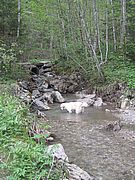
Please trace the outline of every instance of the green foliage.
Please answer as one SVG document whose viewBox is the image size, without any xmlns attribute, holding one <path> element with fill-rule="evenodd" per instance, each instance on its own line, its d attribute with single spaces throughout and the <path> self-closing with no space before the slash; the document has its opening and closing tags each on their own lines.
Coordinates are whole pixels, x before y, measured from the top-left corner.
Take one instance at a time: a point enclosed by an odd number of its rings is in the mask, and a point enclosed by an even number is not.
<svg viewBox="0 0 135 180">
<path fill-rule="evenodd" d="M 23 53 L 21 52 L 23 51 L 19 50 L 17 43 L 12 43 L 11 46 L 7 46 L 3 41 L 0 41 L 0 69 L 1 79 L 16 79 L 21 78 L 27 75 L 23 68 L 22 67 L 18 62 L 19 62 L 17 56 L 18 56 Z"/>
<path fill-rule="evenodd" d="M 12 48 L 14 45 L 13 43 L 11 48 L 9 48 L 6 46 L 7 45 L 2 42 L 0 42 L 1 43 L 0 50 L 0 55 L 1 59 L 0 60 L 1 70 L 2 72 L 6 72 L 6 73 L 10 71 L 11 71 L 11 67 L 14 62 L 14 65 L 17 61 L 16 55 L 14 49 Z"/>
<path fill-rule="evenodd" d="M 16 29 L 17 25 L 17 0 L 1 0 L 0 3 L 0 33 L 4 36 L 10 35 L 11 36 L 16 36 L 17 28 Z"/>
<path fill-rule="evenodd" d="M 0 148 L 0 152 L 3 156 L 7 157 L 2 161 L 5 161 L 1 164 L 1 168 L 7 173 L 6 175 L 7 179 L 12 180 L 17 180 L 28 179 L 32 180 L 37 179 L 37 180 L 46 178 L 50 172 L 50 174 L 49 179 L 56 180 L 60 179 L 60 171 L 57 167 L 57 166 L 50 171 L 50 169 L 52 165 L 52 158 L 46 151 L 46 146 L 42 144 L 38 144 L 28 137 L 28 130 L 27 128 L 29 125 L 30 120 L 28 120 L 27 112 L 28 112 L 27 108 L 20 103 L 17 99 L 9 95 L 5 94 L 4 94 L 0 96 L 0 144 L 1 144 Z"/>
<path fill-rule="evenodd" d="M 128 60 L 130 59 L 124 60 L 123 61 L 123 57 L 117 54 L 116 54 L 112 56 L 111 56 L 109 61 L 107 65 L 106 65 L 104 70 L 106 79 L 107 81 L 107 83 L 111 83 L 115 81 L 119 81 L 126 82 L 129 88 L 134 89 L 135 87 L 135 64 L 132 62 Z"/>
</svg>

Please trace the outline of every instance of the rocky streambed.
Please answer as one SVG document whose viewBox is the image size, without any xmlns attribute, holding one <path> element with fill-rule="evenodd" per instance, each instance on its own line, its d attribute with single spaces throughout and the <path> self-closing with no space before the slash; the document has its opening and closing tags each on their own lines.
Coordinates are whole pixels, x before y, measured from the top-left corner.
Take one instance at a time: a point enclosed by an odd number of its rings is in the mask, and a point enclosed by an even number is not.
<svg viewBox="0 0 135 180">
<path fill-rule="evenodd" d="M 133 180 L 135 171 L 135 158 L 134 154 L 135 150 L 135 135 L 134 112 L 134 98 L 122 96 L 122 88 L 121 84 L 111 89 L 112 92 L 108 91 L 108 94 L 94 91 L 92 95 L 87 91 L 81 89 L 85 87 L 79 74 L 73 74 L 69 76 L 64 75 L 64 76 L 57 75 L 52 69 L 52 65 L 47 63 L 42 63 L 30 67 L 31 76 L 28 81 L 20 81 L 16 87 L 16 95 L 20 97 L 25 102 L 31 104 L 32 109 L 45 123 L 49 121 L 52 133 L 57 136 L 57 142 L 62 144 L 69 158 L 69 163 L 66 159 L 66 165 L 70 172 L 70 179 L 82 180 L 80 179 L 88 180 L 94 179 L 105 180 Z M 66 101 L 76 101 L 87 102 L 89 105 L 82 114 L 70 114 L 65 111 L 60 111 L 60 104 Z M 109 105 L 104 102 L 109 96 L 116 101 L 118 106 L 121 109 L 115 109 L 110 105 Z M 58 152 L 53 152 L 59 160 L 63 158 L 64 163 L 66 155 L 61 155 L 62 148 L 58 148 Z M 71 162 L 75 163 L 83 169 L 81 169 L 71 163 Z M 81 170 L 85 169 L 89 174 Z M 127 120 L 124 119 L 127 115 Z M 115 92 L 113 97 L 113 92 Z M 132 110 L 132 117 L 131 115 Z"/>
</svg>

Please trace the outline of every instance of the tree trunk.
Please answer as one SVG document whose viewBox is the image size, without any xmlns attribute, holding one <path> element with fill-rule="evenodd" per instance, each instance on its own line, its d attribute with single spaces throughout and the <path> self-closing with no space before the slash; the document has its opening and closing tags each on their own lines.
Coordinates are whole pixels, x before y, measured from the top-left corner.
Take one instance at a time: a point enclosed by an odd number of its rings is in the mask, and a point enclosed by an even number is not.
<svg viewBox="0 0 135 180">
<path fill-rule="evenodd" d="M 20 13 L 21 9 L 21 2 L 22 1 L 18 0 L 18 21 L 17 34 L 17 39 L 20 35 L 20 26 L 21 14 L 20 15 L 21 11 Z"/>
<path fill-rule="evenodd" d="M 114 50 L 115 52 L 117 48 L 116 35 L 115 24 L 114 15 L 113 2 L 113 0 L 110 0 L 111 5 L 112 7 L 111 8 L 112 18 L 112 22 L 113 36 L 114 46 Z"/>
<path fill-rule="evenodd" d="M 123 46 L 125 42 L 126 34 L 126 0 L 121 0 L 121 26 L 120 41 L 120 47 L 124 47 Z"/>
</svg>

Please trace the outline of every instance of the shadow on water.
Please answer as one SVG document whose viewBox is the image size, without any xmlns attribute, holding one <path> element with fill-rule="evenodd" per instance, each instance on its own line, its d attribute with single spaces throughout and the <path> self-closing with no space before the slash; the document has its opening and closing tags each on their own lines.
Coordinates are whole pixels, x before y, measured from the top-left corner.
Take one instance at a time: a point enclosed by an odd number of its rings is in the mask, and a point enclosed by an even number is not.
<svg viewBox="0 0 135 180">
<path fill-rule="evenodd" d="M 59 104 L 52 105 L 52 109 L 46 113 L 49 119 L 49 123 L 52 128 L 52 132 L 56 134 L 59 138 L 65 149 L 66 153 L 69 157 L 70 161 L 76 164 L 89 173 L 91 173 L 96 176 L 100 177 L 104 180 L 134 180 L 133 173 L 135 170 L 135 140 L 131 141 L 130 139 L 126 139 L 118 132 L 115 133 L 111 131 L 106 131 L 104 127 L 110 122 L 118 120 L 110 113 L 106 112 L 101 109 L 91 108 L 93 107 L 86 108 L 84 113 L 78 115 L 74 114 L 70 114 L 66 112 L 60 110 Z M 73 96 L 68 97 L 72 102 Z"/>
</svg>

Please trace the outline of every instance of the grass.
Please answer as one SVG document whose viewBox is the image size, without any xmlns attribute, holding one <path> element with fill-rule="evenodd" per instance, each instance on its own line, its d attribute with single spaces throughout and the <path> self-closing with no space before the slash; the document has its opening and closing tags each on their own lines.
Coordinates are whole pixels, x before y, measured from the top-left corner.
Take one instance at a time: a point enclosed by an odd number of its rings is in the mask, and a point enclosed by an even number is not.
<svg viewBox="0 0 135 180">
<path fill-rule="evenodd" d="M 61 176 L 61 172 L 57 166 L 50 171 L 52 167 L 53 160 L 52 156 L 47 153 L 46 154 L 47 146 L 44 144 L 38 144 L 30 138 L 28 136 L 28 127 L 30 122 L 33 117 L 28 117 L 28 108 L 20 103 L 18 99 L 6 93 L 1 93 L 0 98 L 0 144 L 1 144 L 0 148 L 1 162 L 0 166 L 2 175 L 4 171 L 4 173 L 3 180 L 5 175 L 6 179 L 13 180 L 23 180 L 21 179 L 27 180 L 25 179 L 32 180 L 44 179 L 53 180 L 59 180 Z"/>
</svg>

